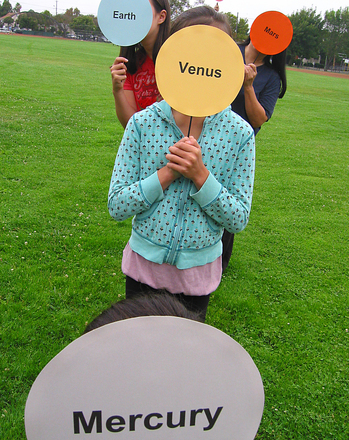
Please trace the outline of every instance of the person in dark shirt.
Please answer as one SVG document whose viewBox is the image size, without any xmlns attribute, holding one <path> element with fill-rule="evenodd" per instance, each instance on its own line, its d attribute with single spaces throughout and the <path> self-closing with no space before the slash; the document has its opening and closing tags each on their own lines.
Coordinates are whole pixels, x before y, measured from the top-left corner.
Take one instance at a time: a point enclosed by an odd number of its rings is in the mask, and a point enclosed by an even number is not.
<svg viewBox="0 0 349 440">
<path fill-rule="evenodd" d="M 245 73 L 243 85 L 239 93 L 234 101 L 231 105 L 232 110 L 238 114 L 250 124 L 254 130 L 255 136 L 260 131 L 261 126 L 271 118 L 278 98 L 282 98 L 285 94 L 287 86 L 286 77 L 286 50 L 276 55 L 271 56 L 263 54 L 257 51 L 249 38 L 239 46 L 242 53 L 245 65 Z M 228 265 L 232 252 L 234 240 L 234 235 L 225 230 L 222 239 L 223 244 L 222 267 L 224 271 Z"/>
<path fill-rule="evenodd" d="M 239 93 L 231 106 L 233 110 L 245 119 L 253 128 L 256 135 L 260 129 L 262 124 L 268 121 L 271 117 L 275 107 L 278 98 L 282 98 L 285 94 L 287 85 L 286 80 L 286 50 L 276 55 L 271 56 L 259 53 L 254 47 L 249 37 L 246 41 L 239 46 L 242 53 L 245 65 L 245 75 L 243 85 Z"/>
</svg>

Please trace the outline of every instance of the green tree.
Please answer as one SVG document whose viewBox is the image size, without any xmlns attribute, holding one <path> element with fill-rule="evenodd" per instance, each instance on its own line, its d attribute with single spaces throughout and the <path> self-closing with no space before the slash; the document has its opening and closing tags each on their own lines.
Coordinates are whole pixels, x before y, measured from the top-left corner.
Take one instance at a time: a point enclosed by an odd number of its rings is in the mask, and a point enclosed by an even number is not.
<svg viewBox="0 0 349 440">
<path fill-rule="evenodd" d="M 52 20 L 52 16 L 49 11 L 45 11 L 42 13 L 36 13 L 32 15 L 36 18 L 36 19 L 38 23 L 40 30 L 44 30 L 46 32 L 47 30 L 51 30 L 51 26 L 54 24 L 54 20 Z"/>
<path fill-rule="evenodd" d="M 323 41 L 324 49 L 326 54 L 327 66 L 331 65 L 335 68 L 336 61 L 341 62 L 343 58 L 349 57 L 349 9 L 347 6 L 346 8 L 335 11 L 334 10 L 326 11 L 324 21 L 324 43 Z"/>
<path fill-rule="evenodd" d="M 58 14 L 54 16 L 55 20 L 59 23 L 66 25 L 70 23 L 67 22 L 67 19 L 65 15 L 66 14 Z"/>
<path fill-rule="evenodd" d="M 225 13 L 225 14 L 228 18 L 232 31 L 233 38 L 236 42 L 240 42 L 244 41 L 248 37 L 249 29 L 248 20 L 242 18 L 240 19 L 232 13 L 228 12 L 229 13 Z"/>
<path fill-rule="evenodd" d="M 4 0 L 2 5 L 0 7 L 0 17 L 2 17 L 11 12 L 13 12 L 12 6 L 8 0 Z"/>
<path fill-rule="evenodd" d="M 93 16 L 89 15 L 80 15 L 72 19 L 70 25 L 71 29 L 73 29 L 76 34 L 80 35 L 84 38 L 90 37 L 96 30 L 96 27 L 93 20 Z"/>
<path fill-rule="evenodd" d="M 288 49 L 288 57 L 291 63 L 292 61 L 298 58 L 316 58 L 320 53 L 322 38 L 323 20 L 320 14 L 317 14 L 316 9 L 303 9 L 293 14 L 289 17 L 293 26 L 293 38 Z"/>
<path fill-rule="evenodd" d="M 72 20 L 77 17 L 80 16 L 80 10 L 77 8 L 74 9 L 72 8 L 66 10 L 65 15 L 70 18 L 72 19 L 70 20 Z"/>
<path fill-rule="evenodd" d="M 22 6 L 17 2 L 14 8 L 13 7 L 13 12 L 20 13 L 20 12 L 22 8 Z"/>
<path fill-rule="evenodd" d="M 92 17 L 95 28 L 95 33 L 101 36 L 103 35 L 101 30 L 100 29 L 98 22 L 98 21 L 97 17 L 93 16 L 90 17 Z"/>
<path fill-rule="evenodd" d="M 67 9 L 64 14 L 59 14 L 55 16 L 55 19 L 56 21 L 65 25 L 70 25 L 73 19 L 79 16 L 80 16 L 80 10 L 77 8 L 74 9 L 72 8 L 68 9 Z"/>
<path fill-rule="evenodd" d="M 19 27 L 21 28 L 30 29 L 34 31 L 38 30 L 38 20 L 34 17 L 26 13 L 22 13 L 19 17 L 18 22 Z"/>
<path fill-rule="evenodd" d="M 5 23 L 9 25 L 13 23 L 14 23 L 14 21 L 12 17 L 7 17 L 3 19 L 3 23 Z"/>
<path fill-rule="evenodd" d="M 189 0 L 170 0 L 171 14 L 171 18 L 172 20 L 182 13 L 183 12 L 191 7 Z"/>
</svg>

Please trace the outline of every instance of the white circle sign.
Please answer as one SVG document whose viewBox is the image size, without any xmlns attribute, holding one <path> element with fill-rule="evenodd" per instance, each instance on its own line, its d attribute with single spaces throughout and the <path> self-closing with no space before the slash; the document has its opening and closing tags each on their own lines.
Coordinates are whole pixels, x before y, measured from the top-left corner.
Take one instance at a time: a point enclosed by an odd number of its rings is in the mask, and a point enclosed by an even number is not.
<svg viewBox="0 0 349 440">
<path fill-rule="evenodd" d="M 263 384 L 257 368 L 248 353 L 235 341 L 224 333 L 208 325 L 182 318 L 157 316 L 128 319 L 103 326 L 84 335 L 73 342 L 57 355 L 40 373 L 32 387 L 27 400 L 25 412 L 26 435 L 28 440 L 132 439 L 137 440 L 199 440 L 253 440 L 260 424 L 264 403 Z"/>
<path fill-rule="evenodd" d="M 130 46 L 138 43 L 144 39 L 151 27 L 153 16 L 152 9 L 149 0 L 127 0 L 127 3 L 123 0 L 101 0 L 97 14 L 98 24 L 105 37 L 114 44 L 121 46 Z"/>
</svg>

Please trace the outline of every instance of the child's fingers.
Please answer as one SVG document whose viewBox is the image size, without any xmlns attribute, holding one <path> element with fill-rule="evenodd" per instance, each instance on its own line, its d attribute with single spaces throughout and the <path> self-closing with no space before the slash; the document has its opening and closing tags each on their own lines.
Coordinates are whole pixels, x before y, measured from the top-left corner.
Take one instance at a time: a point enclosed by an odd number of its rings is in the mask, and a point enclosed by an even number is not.
<svg viewBox="0 0 349 440">
<path fill-rule="evenodd" d="M 117 78 L 115 79 L 119 78 L 126 79 L 126 72 L 123 70 L 119 70 L 117 71 L 113 71 L 111 72 L 112 78 Z"/>
<path fill-rule="evenodd" d="M 126 79 L 126 74 L 118 74 L 114 72 L 113 74 L 112 72 L 112 81 L 113 87 L 117 87 L 122 86 Z"/>
<path fill-rule="evenodd" d="M 124 63 L 120 63 L 118 64 L 113 64 L 110 68 L 111 73 L 118 72 L 124 72 L 126 75 L 127 68 Z"/>
<path fill-rule="evenodd" d="M 198 144 L 194 144 L 189 140 L 187 141 L 180 141 L 175 144 L 169 148 L 169 151 L 174 154 L 179 154 L 179 151 L 188 152 L 197 152 L 198 148 L 200 148 Z"/>
<path fill-rule="evenodd" d="M 190 137 L 185 137 L 183 138 L 174 145 L 185 143 L 192 145 L 196 145 L 198 148 L 199 146 L 196 139 L 192 136 L 188 136 Z"/>
<path fill-rule="evenodd" d="M 195 146 L 198 148 L 200 148 L 200 147 L 197 141 L 193 136 L 189 136 L 188 140 L 185 141 L 185 142 Z"/>
<path fill-rule="evenodd" d="M 181 165 L 185 162 L 185 158 L 182 156 L 178 154 L 174 154 L 168 153 L 170 154 L 166 154 L 166 158 L 169 162 L 177 164 L 181 164 Z"/>
<path fill-rule="evenodd" d="M 193 147 L 189 145 L 188 146 L 184 145 L 183 146 L 179 145 L 175 144 L 177 145 L 174 145 L 169 148 L 169 152 L 174 155 L 176 155 L 182 157 L 187 153 L 189 153 L 191 152 Z"/>
<path fill-rule="evenodd" d="M 122 63 L 127 63 L 128 61 L 129 60 L 124 57 L 116 57 L 116 59 L 114 61 L 113 65 L 116 65 Z"/>
</svg>

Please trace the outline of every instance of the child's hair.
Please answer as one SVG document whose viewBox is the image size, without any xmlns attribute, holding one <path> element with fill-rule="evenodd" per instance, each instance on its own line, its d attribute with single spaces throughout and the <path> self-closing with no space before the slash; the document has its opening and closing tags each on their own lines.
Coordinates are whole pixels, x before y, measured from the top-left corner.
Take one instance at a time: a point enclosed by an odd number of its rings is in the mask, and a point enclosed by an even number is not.
<svg viewBox="0 0 349 440">
<path fill-rule="evenodd" d="M 287 89 L 286 70 L 286 55 L 287 49 L 278 54 L 274 55 L 268 55 L 267 53 L 264 59 L 264 63 L 270 67 L 278 73 L 280 77 L 281 81 L 281 87 L 279 95 L 280 100 L 285 94 Z M 250 36 L 240 45 L 247 46 L 251 41 Z"/>
<path fill-rule="evenodd" d="M 125 299 L 113 304 L 112 306 L 104 311 L 86 326 L 85 333 L 110 323 L 130 318 L 133 318 L 141 316 L 171 316 L 180 317 L 197 321 L 202 321 L 198 313 L 190 311 L 175 297 L 171 294 L 167 293 L 149 293 L 129 299 Z"/>
<path fill-rule="evenodd" d="M 186 27 L 196 25 L 208 25 L 217 27 L 225 32 L 230 36 L 232 36 L 231 28 L 228 19 L 226 15 L 221 13 L 216 12 L 212 7 L 206 5 L 193 8 L 186 11 L 179 15 L 174 21 L 171 27 L 170 35 Z"/>
<path fill-rule="evenodd" d="M 168 0 L 150 0 L 156 12 L 159 13 L 163 10 L 167 11 L 167 16 L 163 23 L 160 24 L 159 30 L 153 49 L 152 58 L 154 63 L 155 63 L 157 55 L 162 45 L 169 35 L 170 27 L 170 5 Z M 146 53 L 140 42 L 138 44 L 130 46 L 125 47 L 121 47 L 120 52 L 120 56 L 124 57 L 128 59 L 127 67 L 129 74 L 134 74 L 145 61 L 146 57 Z"/>
</svg>

